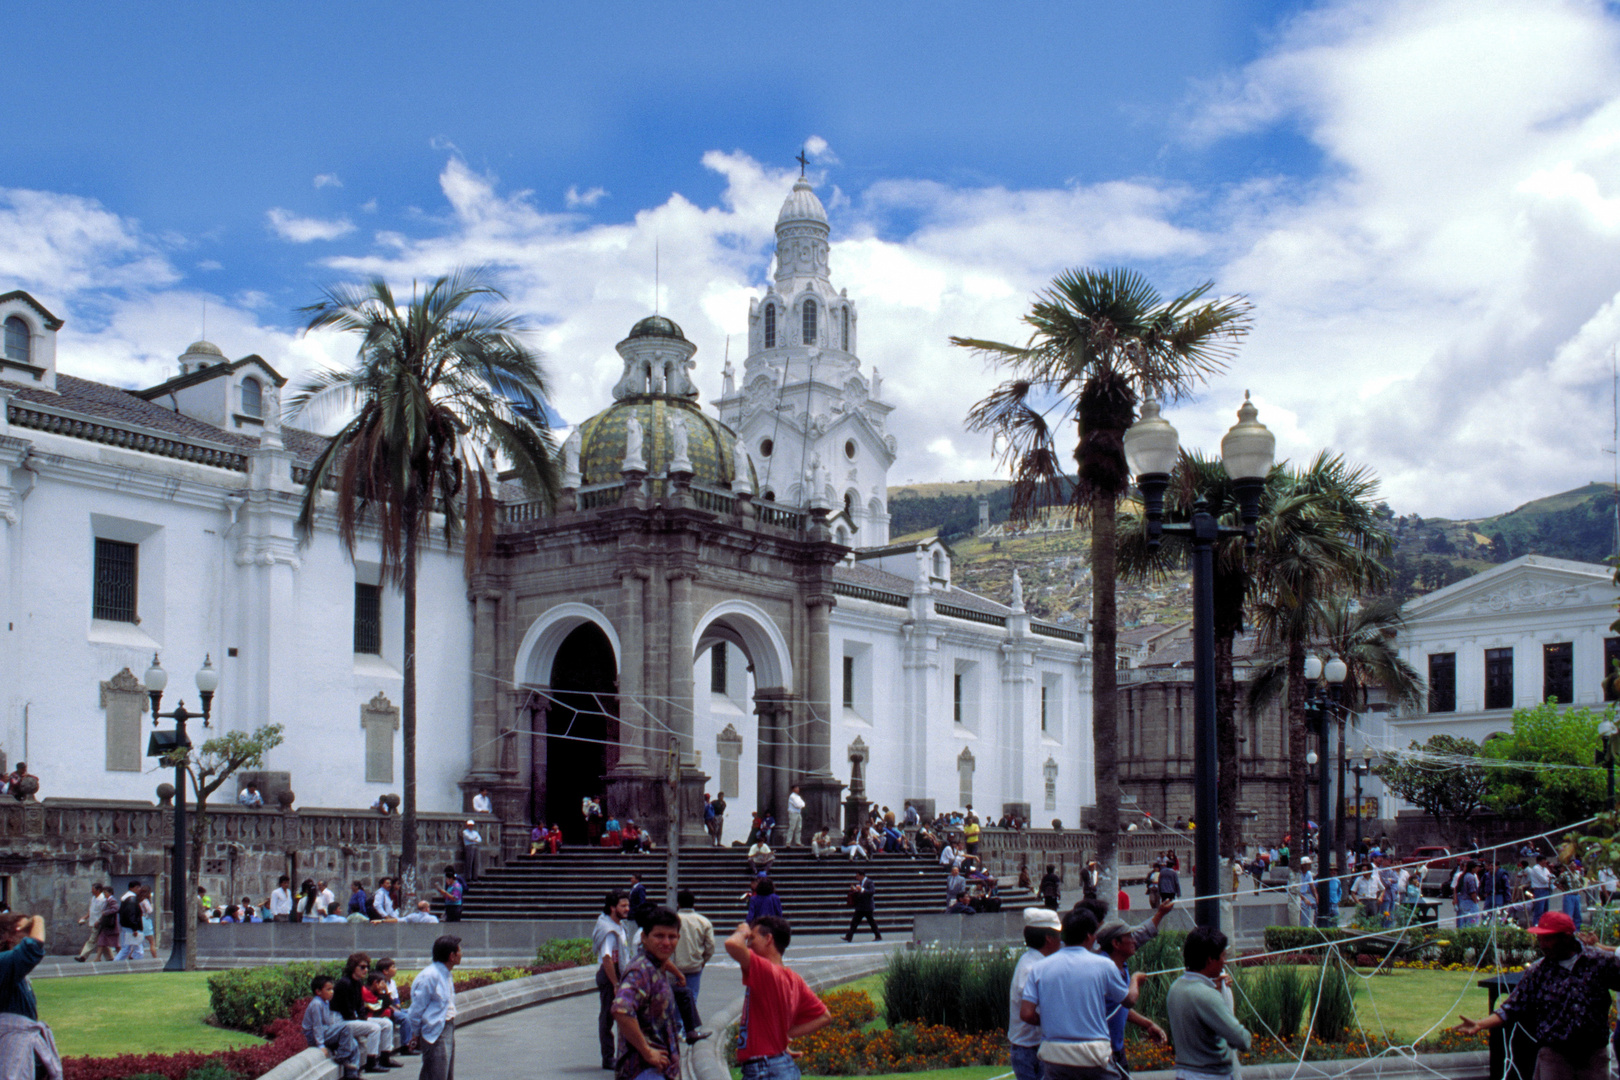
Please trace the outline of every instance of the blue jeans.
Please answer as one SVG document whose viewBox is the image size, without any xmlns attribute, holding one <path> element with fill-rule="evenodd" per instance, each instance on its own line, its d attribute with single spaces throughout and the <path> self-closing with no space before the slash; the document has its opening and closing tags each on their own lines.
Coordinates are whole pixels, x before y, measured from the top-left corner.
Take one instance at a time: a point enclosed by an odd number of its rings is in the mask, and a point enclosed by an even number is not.
<svg viewBox="0 0 1620 1080">
<path fill-rule="evenodd" d="M 1582 907 L 1580 897 L 1573 893 L 1562 896 L 1562 909 L 1564 913 L 1570 916 L 1577 930 L 1582 928 Z"/>
<path fill-rule="evenodd" d="M 1041 1063 L 1038 1057 L 1038 1046 L 1026 1046 L 1011 1045 L 1009 1051 L 1010 1063 L 1015 1080 L 1041 1080 L 1042 1074 Z"/>
<path fill-rule="evenodd" d="M 1479 909 L 1477 900 L 1459 899 L 1457 903 L 1458 920 L 1456 924 L 1460 927 L 1469 927 L 1475 925 L 1478 921 L 1476 916 Z"/>
<path fill-rule="evenodd" d="M 1532 894 L 1535 899 L 1531 907 L 1531 918 L 1533 923 L 1539 921 L 1540 917 L 1546 913 L 1548 908 L 1548 898 L 1552 890 L 1544 888 L 1532 889 Z"/>
<path fill-rule="evenodd" d="M 741 1063 L 742 1080 L 801 1080 L 801 1073 L 794 1059 L 786 1053 L 769 1057 L 753 1058 Z"/>
</svg>

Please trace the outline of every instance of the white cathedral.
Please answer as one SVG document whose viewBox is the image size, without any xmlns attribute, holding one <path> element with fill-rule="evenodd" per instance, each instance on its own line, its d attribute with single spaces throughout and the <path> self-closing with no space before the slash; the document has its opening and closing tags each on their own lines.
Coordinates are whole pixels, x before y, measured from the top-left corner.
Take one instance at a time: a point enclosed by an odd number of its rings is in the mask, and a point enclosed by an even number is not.
<svg viewBox="0 0 1620 1080">
<path fill-rule="evenodd" d="M 845 791 L 859 768 L 869 798 L 898 810 L 906 802 L 1076 824 L 1092 796 L 1088 641 L 1081 632 L 1032 619 L 1016 590 L 1009 607 L 953 585 L 950 549 L 933 537 L 890 543 L 886 477 L 897 451 L 877 370 L 862 371 L 856 302 L 832 285 L 828 216 L 808 181 L 798 179 L 779 213 L 774 278 L 749 306 L 749 351 L 739 380 L 727 363 L 715 415 L 703 416 L 687 372 L 696 349 L 670 319 L 644 319 L 619 346 L 628 366 L 614 406 L 580 425 L 613 451 L 567 448 L 576 499 L 554 528 L 586 535 L 626 507 L 668 504 L 693 522 L 700 547 L 727 529 L 755 535 L 826 553 L 832 595 L 810 597 L 825 620 L 747 600 L 750 582 L 699 566 L 668 586 L 674 605 L 634 608 L 648 624 L 669 611 L 673 658 L 691 677 L 671 677 L 687 771 L 731 803 L 726 840 L 741 838 L 748 809 L 777 806 L 792 769 L 809 785 Z M 304 547 L 292 535 L 306 470 L 323 439 L 281 422 L 281 375 L 257 355 L 231 360 L 208 341 L 187 348 L 178 375 L 154 387 L 126 389 L 59 374 L 55 336 L 62 323 L 32 295 L 0 294 L 0 625 L 0 750 L 41 777 L 41 797 L 152 799 L 156 763 L 142 755 L 151 720 L 136 682 L 157 653 L 172 674 L 164 706 L 196 705 L 189 674 L 208 657 L 221 673 L 213 724 L 222 731 L 278 721 L 287 733 L 265 768 L 285 775 L 301 806 L 362 807 L 399 788 L 400 597 L 380 581 L 374 540 L 351 563 L 328 525 Z M 553 749 L 544 726 L 515 727 L 511 707 L 553 684 L 568 634 L 583 626 L 605 641 L 614 688 L 643 677 L 626 642 L 656 635 L 612 605 L 583 569 L 574 588 L 507 604 L 497 623 L 481 622 L 502 600 L 463 577 L 460 553 L 437 544 L 421 564 L 419 801 L 423 812 L 461 812 L 478 786 L 496 786 L 500 814 L 512 821 L 563 813 L 544 763 L 581 765 Z M 664 438 L 649 435 L 645 485 L 616 508 L 624 430 L 632 405 L 649 418 L 682 415 L 673 459 Z M 793 698 L 780 723 L 812 748 L 761 751 L 761 693 Z M 656 352 L 681 370 L 624 389 Z M 514 505 L 502 536 L 542 526 Z M 628 733 L 616 770 L 641 758 Z M 481 669 L 510 652 L 511 667 Z"/>
</svg>

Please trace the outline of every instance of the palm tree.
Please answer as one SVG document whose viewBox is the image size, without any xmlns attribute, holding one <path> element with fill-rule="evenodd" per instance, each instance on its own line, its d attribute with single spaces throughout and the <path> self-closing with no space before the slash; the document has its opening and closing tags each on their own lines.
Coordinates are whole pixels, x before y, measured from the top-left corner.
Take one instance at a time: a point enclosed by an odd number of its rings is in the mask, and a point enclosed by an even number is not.
<svg viewBox="0 0 1620 1080">
<path fill-rule="evenodd" d="M 1340 457 L 1322 453 L 1303 470 L 1289 469 L 1268 483 L 1269 506 L 1260 519 L 1257 554 L 1251 563 L 1255 600 L 1253 610 L 1263 649 L 1277 657 L 1286 688 L 1289 741 L 1289 822 L 1295 850 L 1303 850 L 1307 818 L 1307 786 L 1304 664 L 1309 646 L 1323 635 L 1327 606 L 1335 597 L 1373 592 L 1386 581 L 1390 572 L 1380 560 L 1390 551 L 1391 538 L 1381 527 L 1373 505 L 1378 481 L 1366 467 L 1351 467 Z"/>
<path fill-rule="evenodd" d="M 358 529 L 367 524 L 378 529 L 383 576 L 404 592 L 402 733 L 403 783 L 401 878 L 408 892 L 415 889 L 417 857 L 416 741 L 417 737 L 416 650 L 417 576 L 420 551 L 438 526 L 447 546 L 464 537 L 464 568 L 468 577 L 493 546 L 496 524 L 494 461 L 498 452 L 530 493 L 550 503 L 557 489 L 556 449 L 547 426 L 545 381 L 537 354 L 522 341 L 523 326 L 515 315 L 485 305 L 506 298 L 475 269 L 437 279 L 402 308 L 385 280 L 324 289 L 321 301 L 300 310 L 310 316 L 305 332 L 332 328 L 358 335 L 361 344 L 353 367 L 316 371 L 288 399 L 289 416 L 339 414 L 348 417 L 308 471 L 297 528 L 303 543 L 314 535 L 323 489 L 335 490 L 334 514 L 340 539 L 352 560 Z"/>
<path fill-rule="evenodd" d="M 1249 305 L 1242 297 L 1207 299 L 1212 282 L 1165 301 L 1141 274 L 1125 269 L 1080 269 L 1063 272 L 1041 293 L 1023 319 L 1032 332 L 1024 345 L 953 336 L 950 341 L 1009 368 L 1011 378 L 971 408 L 969 429 L 993 432 L 1014 477 L 1014 513 L 1027 514 L 1042 501 L 1067 495 L 1091 524 L 1093 724 L 1097 857 L 1106 879 L 1115 877 L 1118 818 L 1116 659 L 1116 503 L 1129 484 L 1122 439 L 1144 394 L 1173 400 L 1222 367 L 1250 326 Z M 1077 482 L 1068 491 L 1057 441 L 1065 420 L 1077 425 Z"/>
</svg>

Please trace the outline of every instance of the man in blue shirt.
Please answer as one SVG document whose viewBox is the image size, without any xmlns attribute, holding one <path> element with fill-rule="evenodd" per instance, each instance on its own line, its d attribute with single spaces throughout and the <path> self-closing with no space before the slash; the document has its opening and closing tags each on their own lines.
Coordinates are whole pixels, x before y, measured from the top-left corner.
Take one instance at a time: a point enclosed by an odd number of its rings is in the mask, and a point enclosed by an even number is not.
<svg viewBox="0 0 1620 1080">
<path fill-rule="evenodd" d="M 422 1057 L 420 1080 L 450 1080 L 453 1074 L 455 998 L 452 970 L 461 962 L 461 939 L 453 935 L 442 935 L 433 945 L 433 962 L 413 980 L 408 1025 L 419 1041 Z"/>
<path fill-rule="evenodd" d="M 1039 1054 L 1046 1080 L 1116 1080 L 1108 1018 L 1115 1007 L 1134 1003 L 1130 984 L 1114 960 L 1090 950 L 1098 925 L 1094 914 L 1083 908 L 1068 913 L 1063 922 L 1064 949 L 1034 965 L 1025 986 L 1020 1014 L 1024 1022 L 1042 1027 L 1042 1039 Z"/>
<path fill-rule="evenodd" d="M 1022 1020 L 1023 992 L 1034 966 L 1061 949 L 1061 922 L 1056 912 L 1043 907 L 1025 908 L 1023 916 L 1023 933 L 1027 950 L 1019 959 L 1013 973 L 1010 990 L 1010 1011 L 1008 1031 L 1010 1065 L 1016 1080 L 1040 1080 L 1041 1072 L 1038 1051 L 1041 1040 L 1041 1029 Z"/>
</svg>

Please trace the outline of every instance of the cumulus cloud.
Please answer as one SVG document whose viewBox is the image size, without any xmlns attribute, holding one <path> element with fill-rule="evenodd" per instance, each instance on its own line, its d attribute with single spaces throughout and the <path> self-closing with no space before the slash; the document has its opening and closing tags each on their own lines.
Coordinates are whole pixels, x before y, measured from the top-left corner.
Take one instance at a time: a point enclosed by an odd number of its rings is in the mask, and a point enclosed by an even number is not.
<svg viewBox="0 0 1620 1080">
<path fill-rule="evenodd" d="M 1620 18 L 1579 0 L 1485 0 L 1378 3 L 1355 1 L 1318 7 L 1281 26 L 1259 60 L 1193 92 L 1183 121 L 1186 140 L 1204 143 L 1290 133 L 1311 141 L 1321 165 L 1302 176 L 1256 170 L 1212 189 L 1142 175 L 1040 189 L 952 185 L 894 175 L 846 192 L 817 181 L 833 217 L 832 278 L 857 303 L 861 359 L 882 371 L 900 451 L 892 481 L 983 477 L 995 470 L 989 438 L 961 430 L 966 411 L 1000 376 L 946 341 L 951 333 L 1019 340 L 1030 296 L 1066 266 L 1138 265 L 1168 293 L 1208 278 L 1254 300 L 1256 327 L 1227 375 L 1169 412 L 1188 445 L 1213 450 L 1249 389 L 1287 456 L 1303 460 L 1325 446 L 1377 469 L 1396 508 L 1429 514 L 1480 515 L 1605 474 L 1610 362 L 1620 335 Z M 345 219 L 323 221 L 272 210 L 271 228 L 286 241 L 337 240 L 323 267 L 329 277 L 380 275 L 405 284 L 463 265 L 489 265 L 547 355 L 557 410 L 572 424 L 605 406 L 621 365 L 612 345 L 654 306 L 654 244 L 661 250 L 661 307 L 699 346 L 697 376 L 709 400 L 718 393 L 721 356 L 743 360 L 747 306 L 769 277 L 775 216 L 799 169 L 772 169 L 739 152 L 710 151 L 701 161 L 721 182 L 711 205 L 676 194 L 614 223 L 593 223 L 577 212 L 607 193 L 569 188 L 564 212 L 548 212 L 522 189 L 472 168 L 451 151 L 439 177 L 441 201 L 364 235 Z M 193 337 L 201 293 L 185 288 L 164 252 L 177 250 L 91 200 L 49 193 L 0 190 L 0 275 L 75 313 L 75 366 L 123 383 L 142 381 Z M 293 377 L 310 363 L 353 355 L 353 344 L 329 335 L 295 336 L 261 298 L 243 294 L 210 304 L 210 335 L 234 355 L 257 350 Z M 804 145 L 820 168 L 838 160 L 819 136 Z"/>
<path fill-rule="evenodd" d="M 342 188 L 343 184 L 340 178 L 335 173 L 324 173 L 316 175 L 313 179 L 313 186 L 318 189 L 328 187 L 333 187 Z"/>
<path fill-rule="evenodd" d="M 608 195 L 607 190 L 599 186 L 592 187 L 582 193 L 577 186 L 570 186 L 565 194 L 565 203 L 569 208 L 586 207 L 591 207 Z"/>
<path fill-rule="evenodd" d="M 314 241 L 330 241 L 338 239 L 355 231 L 355 226 L 347 218 L 323 219 L 299 216 L 279 207 L 267 210 L 267 217 L 271 230 L 282 239 L 294 243 L 306 243 Z"/>
</svg>

